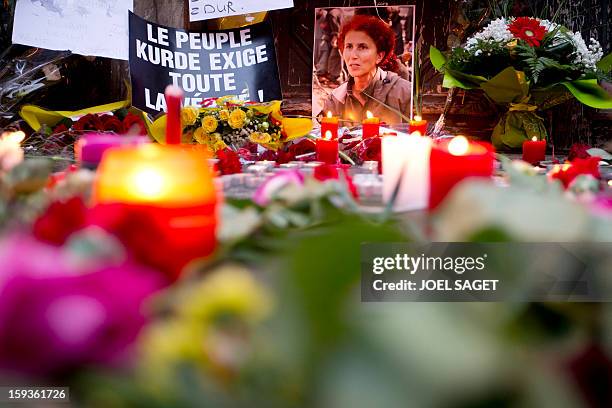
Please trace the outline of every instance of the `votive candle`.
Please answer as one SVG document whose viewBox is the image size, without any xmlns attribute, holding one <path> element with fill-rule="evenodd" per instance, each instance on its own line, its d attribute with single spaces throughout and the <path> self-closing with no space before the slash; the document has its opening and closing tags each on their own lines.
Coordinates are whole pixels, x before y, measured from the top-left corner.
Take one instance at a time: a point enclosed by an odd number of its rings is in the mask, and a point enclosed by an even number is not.
<svg viewBox="0 0 612 408">
<path fill-rule="evenodd" d="M 362 135 L 363 139 L 378 136 L 379 132 L 380 121 L 378 117 L 373 116 L 373 115 L 370 111 L 366 111 L 366 119 L 363 120 L 362 127 Z"/>
<path fill-rule="evenodd" d="M 426 135 L 428 122 L 425 120 L 421 118 L 423 117 L 416 115 L 418 116 L 414 116 L 414 118 L 409 121 L 409 131 L 410 133 L 419 132 L 422 136 Z"/>
<path fill-rule="evenodd" d="M 522 148 L 523 152 L 522 159 L 524 161 L 532 164 L 536 164 L 540 162 L 545 160 L 546 142 L 545 140 L 538 140 L 535 136 L 530 140 L 528 140 L 523 143 Z"/>
<path fill-rule="evenodd" d="M 321 122 L 321 136 L 326 135 L 327 131 L 330 131 L 334 140 L 338 137 L 339 123 L 339 117 L 333 117 L 332 112 L 328 111 L 326 116 L 322 117 Z"/>
<path fill-rule="evenodd" d="M 332 133 L 328 130 L 326 133 L 324 138 L 317 139 L 316 144 L 316 150 L 317 160 L 326 164 L 337 164 L 339 157 L 339 146 L 337 137 L 334 140 Z"/>
</svg>

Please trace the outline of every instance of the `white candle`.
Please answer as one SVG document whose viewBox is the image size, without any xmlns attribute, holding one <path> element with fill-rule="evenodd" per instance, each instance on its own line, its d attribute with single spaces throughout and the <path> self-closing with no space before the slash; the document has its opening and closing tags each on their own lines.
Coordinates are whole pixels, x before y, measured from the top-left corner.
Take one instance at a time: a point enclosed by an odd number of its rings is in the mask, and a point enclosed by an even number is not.
<svg viewBox="0 0 612 408">
<path fill-rule="evenodd" d="M 431 144 L 431 138 L 412 135 L 409 136 L 383 137 L 382 144 L 383 199 L 386 204 L 391 200 L 396 186 L 402 174 L 399 190 L 393 207 L 394 211 L 405 211 L 428 208 L 430 184 L 429 168 Z"/>
</svg>

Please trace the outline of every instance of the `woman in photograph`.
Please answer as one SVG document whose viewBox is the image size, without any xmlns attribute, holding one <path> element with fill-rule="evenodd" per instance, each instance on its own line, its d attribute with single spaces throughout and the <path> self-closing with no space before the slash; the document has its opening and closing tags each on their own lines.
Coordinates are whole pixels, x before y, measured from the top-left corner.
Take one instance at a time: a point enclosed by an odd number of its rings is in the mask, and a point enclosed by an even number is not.
<svg viewBox="0 0 612 408">
<path fill-rule="evenodd" d="M 411 83 L 397 74 L 400 65 L 394 52 L 395 44 L 395 35 L 392 29 L 384 22 L 377 17 L 365 15 L 355 15 L 352 19 L 343 24 L 338 35 L 338 44 L 348 71 L 349 79 L 333 91 L 325 101 L 323 109 L 324 114 L 329 111 L 356 124 L 361 123 L 368 110 L 388 124 L 400 123 L 405 120 L 398 112 L 407 117 L 410 115 Z"/>
</svg>

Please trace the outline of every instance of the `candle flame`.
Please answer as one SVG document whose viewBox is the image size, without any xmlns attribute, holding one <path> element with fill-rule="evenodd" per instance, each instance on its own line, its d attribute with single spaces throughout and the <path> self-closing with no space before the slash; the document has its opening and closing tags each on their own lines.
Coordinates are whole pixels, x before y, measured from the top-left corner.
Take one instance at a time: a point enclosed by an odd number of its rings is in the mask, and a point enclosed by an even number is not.
<svg viewBox="0 0 612 408">
<path fill-rule="evenodd" d="M 532 136 L 532 141 L 534 141 L 534 142 L 538 140 L 536 136 L 534 136 L 533 138 Z"/>
<path fill-rule="evenodd" d="M 415 115 L 414 117 L 414 121 L 421 121 L 422 119 L 422 117 L 418 115 Z"/>
<path fill-rule="evenodd" d="M 325 133 L 324 139 L 329 140 L 331 140 L 333 136 L 331 131 L 329 130 L 328 129 Z"/>
<path fill-rule="evenodd" d="M 449 153 L 455 156 L 460 156 L 464 155 L 468 152 L 469 148 L 469 143 L 467 138 L 463 136 L 456 136 L 450 141 L 448 145 L 448 149 Z"/>
<path fill-rule="evenodd" d="M 571 164 L 569 163 L 565 163 L 564 165 L 563 163 L 562 170 L 564 171 L 568 170 L 571 166 Z"/>
<path fill-rule="evenodd" d="M 153 168 L 143 168 L 135 172 L 132 177 L 132 183 L 133 183 L 135 192 L 140 196 L 146 199 L 156 199 L 160 198 L 164 191 L 164 177 L 159 171 Z"/>
<path fill-rule="evenodd" d="M 412 132 L 410 135 L 415 137 L 419 137 L 423 136 L 421 132 L 417 130 L 417 131 Z"/>
<path fill-rule="evenodd" d="M 330 111 L 328 111 L 326 116 L 328 117 L 326 118 L 332 118 L 332 112 Z"/>
<path fill-rule="evenodd" d="M 366 113 L 366 117 L 369 119 L 373 118 L 374 117 L 372 113 L 368 110 Z"/>
<path fill-rule="evenodd" d="M 12 143 L 19 145 L 25 138 L 25 133 L 22 131 L 17 131 L 15 132 L 7 132 L 3 134 L 2 135 L 2 140 L 7 142 Z"/>
<path fill-rule="evenodd" d="M 611 187 L 612 187 L 612 180 L 609 180 L 608 182 L 608 186 Z"/>
</svg>

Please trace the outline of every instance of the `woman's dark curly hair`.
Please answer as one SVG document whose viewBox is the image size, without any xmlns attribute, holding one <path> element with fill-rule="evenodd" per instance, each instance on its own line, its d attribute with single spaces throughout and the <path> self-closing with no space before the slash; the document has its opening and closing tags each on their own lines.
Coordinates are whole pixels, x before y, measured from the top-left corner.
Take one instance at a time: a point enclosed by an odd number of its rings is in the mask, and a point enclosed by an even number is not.
<svg viewBox="0 0 612 408">
<path fill-rule="evenodd" d="M 358 31 L 365 32 L 374 42 L 378 52 L 384 52 L 384 57 L 378 66 L 385 70 L 398 71 L 398 65 L 397 58 L 394 53 L 395 43 L 395 35 L 392 29 L 384 22 L 380 19 L 376 17 L 368 15 L 355 15 L 352 19 L 344 23 L 340 29 L 338 37 L 338 44 L 339 48 L 343 53 L 344 47 L 344 42 L 346 34 L 351 31 Z"/>
</svg>

